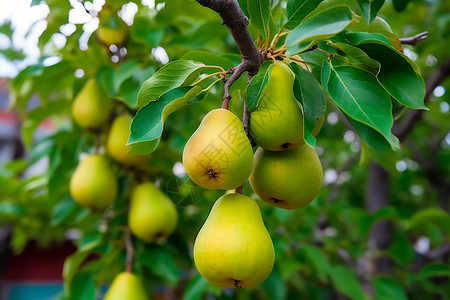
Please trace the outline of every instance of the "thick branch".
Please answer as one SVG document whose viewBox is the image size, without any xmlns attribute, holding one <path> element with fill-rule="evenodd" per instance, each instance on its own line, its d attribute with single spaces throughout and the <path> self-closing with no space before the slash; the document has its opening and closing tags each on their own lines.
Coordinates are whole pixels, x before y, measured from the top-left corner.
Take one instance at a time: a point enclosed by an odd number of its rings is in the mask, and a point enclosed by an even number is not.
<svg viewBox="0 0 450 300">
<path fill-rule="evenodd" d="M 425 31 L 411 37 L 405 38 L 401 38 L 399 39 L 402 44 L 406 44 L 415 46 L 418 43 L 426 39 L 428 36 L 427 37 L 428 32 L 426 31 Z"/>
<path fill-rule="evenodd" d="M 441 66 L 432 73 L 426 85 L 426 92 L 424 98 L 424 103 L 428 102 L 433 91 L 438 86 L 443 82 L 446 77 L 450 76 L 450 59 L 447 59 Z M 411 110 L 408 114 L 403 121 L 393 128 L 394 134 L 401 140 L 405 139 L 408 134 L 414 129 L 415 124 L 421 120 L 423 116 L 423 110 Z"/>
<path fill-rule="evenodd" d="M 242 62 L 235 68 L 231 77 L 227 79 L 224 89 L 224 99 L 227 103 L 223 105 L 227 107 L 231 95 L 229 91 L 231 86 L 244 72 L 248 72 L 249 76 L 254 76 L 258 71 L 260 65 L 264 62 L 265 58 L 264 54 L 258 51 L 247 28 L 248 22 L 248 18 L 243 13 L 237 0 L 197 0 L 198 3 L 215 11 L 219 14 L 222 19 L 222 23 L 227 26 L 228 29 L 234 39 L 242 57 Z"/>
</svg>

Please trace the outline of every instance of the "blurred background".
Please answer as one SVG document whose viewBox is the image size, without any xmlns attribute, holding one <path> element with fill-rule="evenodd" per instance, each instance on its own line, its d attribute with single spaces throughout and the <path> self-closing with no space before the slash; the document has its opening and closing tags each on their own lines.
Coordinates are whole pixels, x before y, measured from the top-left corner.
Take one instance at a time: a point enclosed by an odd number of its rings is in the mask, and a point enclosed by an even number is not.
<svg viewBox="0 0 450 300">
<path fill-rule="evenodd" d="M 184 145 L 209 110 L 220 107 L 223 90 L 214 88 L 201 103 L 187 106 L 172 114 L 166 123 L 161 144 L 151 157 L 151 172 L 146 174 L 176 205 L 181 218 L 176 232 L 164 244 L 148 244 L 132 239 L 136 251 L 134 270 L 142 279 L 148 292 L 156 299 L 389 299 L 450 299 L 450 130 L 450 0 L 388 0 L 378 14 L 389 23 L 395 36 L 406 38 L 428 30 L 428 38 L 416 45 L 404 45 L 404 53 L 418 64 L 427 86 L 425 100 L 430 111 L 402 111 L 392 130 L 403 143 L 400 152 L 382 154 L 363 152 L 357 135 L 336 107 L 328 105 L 324 124 L 317 140 L 317 150 L 324 169 L 323 187 L 318 197 L 307 207 L 293 211 L 280 210 L 258 200 L 265 224 L 274 242 L 276 254 L 275 268 L 269 278 L 258 287 L 236 291 L 216 287 L 204 280 L 196 271 L 192 259 L 192 243 L 215 201 L 223 192 L 198 188 L 186 175 L 180 161 Z M 194 50 L 225 54 L 236 64 L 241 60 L 233 40 L 217 14 L 191 0 L 93 1 L 69 0 L 0 0 L 0 300 L 87 299 L 102 299 L 109 283 L 125 266 L 125 248 L 126 206 L 132 181 L 139 176 L 116 164 L 114 170 L 119 179 L 119 195 L 115 205 L 104 212 L 93 212 L 76 204 L 69 193 L 69 181 L 82 153 L 92 153 L 98 140 L 104 139 L 104 132 L 84 131 L 71 120 L 70 109 L 73 99 L 88 78 L 95 77 L 111 97 L 117 111 L 136 112 L 136 98 L 142 83 L 163 65 Z M 112 31 L 108 38 L 99 34 L 102 27 Z M 256 199 L 247 183 L 243 193 Z M 274 5 L 284 5 L 285 1 L 274 1 Z"/>
</svg>

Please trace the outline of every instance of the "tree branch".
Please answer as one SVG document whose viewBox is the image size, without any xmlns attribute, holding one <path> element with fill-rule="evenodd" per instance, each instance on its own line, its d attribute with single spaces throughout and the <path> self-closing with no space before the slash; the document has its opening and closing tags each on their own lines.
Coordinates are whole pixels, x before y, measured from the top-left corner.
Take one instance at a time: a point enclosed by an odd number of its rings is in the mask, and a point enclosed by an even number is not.
<svg viewBox="0 0 450 300">
<path fill-rule="evenodd" d="M 402 38 L 399 39 L 402 44 L 406 44 L 415 46 L 418 43 L 426 39 L 428 36 L 427 37 L 428 32 L 426 31 L 413 36 L 412 37 Z"/>
<path fill-rule="evenodd" d="M 197 0 L 198 3 L 215 11 L 219 14 L 222 19 L 222 24 L 226 25 L 236 43 L 241 55 L 242 59 L 241 63 L 234 69 L 231 77 L 227 79 L 225 83 L 223 100 L 224 100 L 223 108 L 227 108 L 231 98 L 230 89 L 231 85 L 245 72 L 248 72 L 249 77 L 256 75 L 260 66 L 265 61 L 265 55 L 257 49 L 247 28 L 248 22 L 248 18 L 243 13 L 237 0 Z"/>
</svg>

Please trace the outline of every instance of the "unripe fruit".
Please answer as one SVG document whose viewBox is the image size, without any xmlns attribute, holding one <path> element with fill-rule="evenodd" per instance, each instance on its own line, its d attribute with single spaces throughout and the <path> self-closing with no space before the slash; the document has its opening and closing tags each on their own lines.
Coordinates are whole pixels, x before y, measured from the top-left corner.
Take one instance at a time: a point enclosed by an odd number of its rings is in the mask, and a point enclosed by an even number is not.
<svg viewBox="0 0 450 300">
<path fill-rule="evenodd" d="M 266 202 L 285 209 L 294 209 L 306 206 L 316 197 L 320 190 L 321 186 L 323 173 L 320 161 L 314 149 L 306 143 L 303 146 L 293 149 L 281 152 L 272 152 L 260 148 L 256 151 L 254 168 L 249 180 L 252 188 L 259 197 Z"/>
<path fill-rule="evenodd" d="M 107 161 L 103 156 L 97 155 L 88 155 L 81 161 L 72 176 L 70 183 L 70 192 L 75 201 L 82 206 L 93 209 L 104 209 L 113 202 L 117 195 L 118 188 L 116 179 L 109 166 Z"/>
</svg>

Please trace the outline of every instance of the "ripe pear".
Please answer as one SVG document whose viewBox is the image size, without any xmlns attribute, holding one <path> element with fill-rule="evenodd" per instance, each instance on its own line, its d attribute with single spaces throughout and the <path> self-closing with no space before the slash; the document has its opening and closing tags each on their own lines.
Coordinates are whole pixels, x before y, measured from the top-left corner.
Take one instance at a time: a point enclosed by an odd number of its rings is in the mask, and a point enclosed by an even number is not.
<svg viewBox="0 0 450 300">
<path fill-rule="evenodd" d="M 234 189 L 242 185 L 248 178 L 251 172 L 253 164 L 253 151 L 242 124 L 239 118 L 231 112 L 225 109 L 216 109 L 209 112 L 203 119 L 199 127 L 190 138 L 186 144 L 183 153 L 183 162 L 185 170 L 191 179 L 201 187 L 209 189 Z"/>
<path fill-rule="evenodd" d="M 175 230 L 178 220 L 178 213 L 172 201 L 160 190 L 151 183 L 147 182 L 139 185 L 135 188 L 132 195 L 128 218 L 131 232 L 137 237 L 143 241 L 148 242 L 156 242 L 164 240 Z"/>
<path fill-rule="evenodd" d="M 96 32 L 98 39 L 103 43 L 107 45 L 115 44 L 116 45 L 122 45 L 125 41 L 128 34 L 128 27 L 124 21 L 114 13 L 114 10 L 107 2 L 102 8 L 98 16 L 100 20 L 99 27 Z"/>
<path fill-rule="evenodd" d="M 106 294 L 103 300 L 147 300 L 149 299 L 144 288 L 142 283 L 139 277 L 131 273 L 127 272 L 122 272 L 115 277 Z"/>
<path fill-rule="evenodd" d="M 251 135 L 259 146 L 267 150 L 274 151 L 281 151 L 298 147 L 304 144 L 303 121 L 303 117 L 300 105 L 293 94 L 294 75 L 288 66 L 282 62 L 276 62 L 273 66 L 269 79 L 261 94 L 258 107 L 251 112 L 249 126 Z"/>
<path fill-rule="evenodd" d="M 116 179 L 105 158 L 99 155 L 88 155 L 81 161 L 72 176 L 70 183 L 70 192 L 75 201 L 82 206 L 93 209 L 104 209 L 116 198 L 118 189 L 117 183 Z"/>
<path fill-rule="evenodd" d="M 281 152 L 275 152 L 269 151 L 259 148 L 255 154 L 255 165 L 250 178 L 250 183 L 252 188 L 259 197 L 266 202 L 285 209 L 294 209 L 306 206 L 316 197 L 321 187 L 323 173 L 320 161 L 314 148 L 305 143 L 304 145 L 297 148 Z"/>
<path fill-rule="evenodd" d="M 126 145 L 128 138 L 130 134 L 131 116 L 123 114 L 115 118 L 113 122 L 107 138 L 106 149 L 109 155 L 110 155 L 117 161 L 126 166 L 133 167 L 141 168 L 146 166 L 149 159 L 149 155 L 139 155 L 131 154 L 127 153 L 131 147 Z"/>
<path fill-rule="evenodd" d="M 108 119 L 112 106 L 112 102 L 109 98 L 106 93 L 96 81 L 94 78 L 90 78 L 85 84 L 74 100 L 72 107 L 72 114 L 76 122 L 83 128 L 98 128 Z"/>
<path fill-rule="evenodd" d="M 271 273 L 274 263 L 274 249 L 271 238 L 265 227 L 258 204 L 252 199 L 239 193 L 226 194 L 218 199 L 214 205 L 206 221 L 197 236 L 194 245 L 194 259 L 196 267 L 202 276 L 213 284 L 223 287 L 235 287 L 235 288 L 256 286 L 265 280 Z"/>
</svg>

